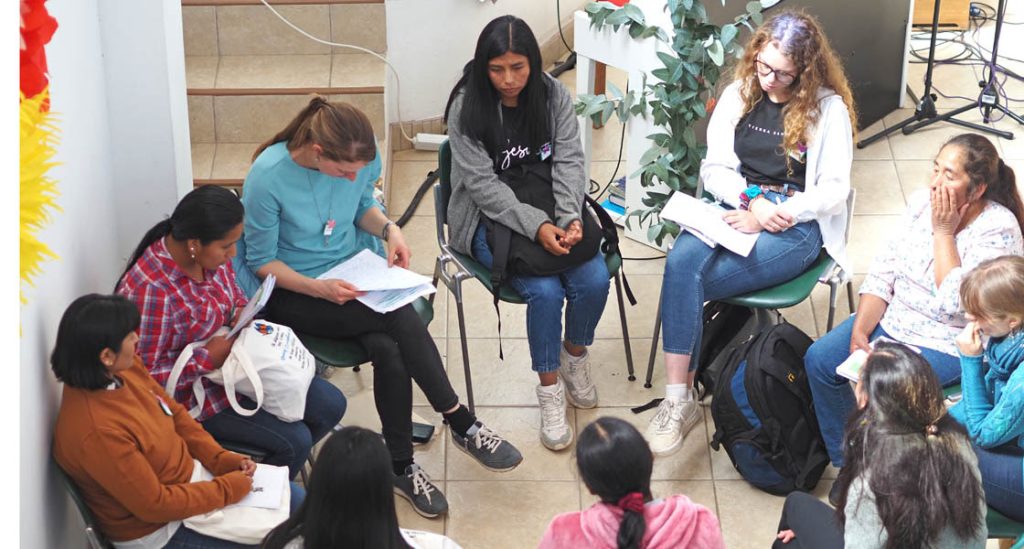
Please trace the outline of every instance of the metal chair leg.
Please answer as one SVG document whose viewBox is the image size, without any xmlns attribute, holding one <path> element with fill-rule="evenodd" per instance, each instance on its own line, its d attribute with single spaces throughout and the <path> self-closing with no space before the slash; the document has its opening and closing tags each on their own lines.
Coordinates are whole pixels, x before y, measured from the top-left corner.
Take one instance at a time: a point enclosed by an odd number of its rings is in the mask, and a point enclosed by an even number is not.
<svg viewBox="0 0 1024 549">
<path fill-rule="evenodd" d="M 847 293 L 849 310 L 852 315 L 855 311 L 854 296 L 852 284 L 852 280 L 847 282 Z"/>
<path fill-rule="evenodd" d="M 647 388 L 651 388 L 652 384 L 653 370 L 657 349 L 661 328 L 661 313 L 662 307 L 661 298 L 661 294 L 659 294 L 658 306 L 656 311 L 655 320 L 654 333 L 652 339 L 644 387 Z"/>
<path fill-rule="evenodd" d="M 461 292 L 456 292 L 457 317 L 459 326 L 461 349 L 463 359 L 467 398 L 467 405 L 470 412 L 475 414 L 475 406 L 472 386 L 470 364 L 464 314 Z"/>
<path fill-rule="evenodd" d="M 635 381 L 634 367 L 625 309 L 621 284 L 621 276 L 620 272 L 616 272 L 614 278 L 619 311 L 620 321 L 622 329 L 624 345 L 626 357 L 628 376 L 628 381 Z"/>
</svg>

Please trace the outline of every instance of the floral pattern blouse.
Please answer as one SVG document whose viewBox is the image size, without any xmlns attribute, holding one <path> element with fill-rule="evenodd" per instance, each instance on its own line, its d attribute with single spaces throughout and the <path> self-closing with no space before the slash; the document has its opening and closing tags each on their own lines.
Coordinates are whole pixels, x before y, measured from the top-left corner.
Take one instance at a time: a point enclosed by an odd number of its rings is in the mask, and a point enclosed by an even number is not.
<svg viewBox="0 0 1024 549">
<path fill-rule="evenodd" d="M 959 287 L 963 276 L 984 260 L 1004 255 L 1024 255 L 1024 243 L 1018 222 L 1012 212 L 998 203 L 989 201 L 979 216 L 954 237 L 962 265 L 952 269 L 937 288 L 935 284 L 933 243 L 929 194 L 926 190 L 913 195 L 899 230 L 892 232 L 884 249 L 874 260 L 859 292 L 880 296 L 889 304 L 881 320 L 882 327 L 896 340 L 957 356 L 954 339 L 967 323 L 959 301 Z"/>
</svg>

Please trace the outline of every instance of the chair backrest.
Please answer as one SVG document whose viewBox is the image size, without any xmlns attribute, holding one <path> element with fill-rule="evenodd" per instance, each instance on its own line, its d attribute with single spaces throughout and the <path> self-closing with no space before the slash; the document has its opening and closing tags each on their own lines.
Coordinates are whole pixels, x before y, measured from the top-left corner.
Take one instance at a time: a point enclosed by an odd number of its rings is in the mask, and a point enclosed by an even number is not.
<svg viewBox="0 0 1024 549">
<path fill-rule="evenodd" d="M 76 506 L 85 525 L 85 533 L 91 549 L 111 549 L 112 545 L 101 532 L 95 518 L 81 494 L 77 486 L 67 473 L 54 461 L 52 461 L 57 474 L 69 495 Z"/>
<path fill-rule="evenodd" d="M 447 209 L 452 190 L 451 177 L 452 161 L 450 141 L 446 140 L 441 145 L 438 151 L 439 170 L 438 185 L 438 190 L 435 191 L 438 221 L 443 224 L 447 224 Z"/>
</svg>

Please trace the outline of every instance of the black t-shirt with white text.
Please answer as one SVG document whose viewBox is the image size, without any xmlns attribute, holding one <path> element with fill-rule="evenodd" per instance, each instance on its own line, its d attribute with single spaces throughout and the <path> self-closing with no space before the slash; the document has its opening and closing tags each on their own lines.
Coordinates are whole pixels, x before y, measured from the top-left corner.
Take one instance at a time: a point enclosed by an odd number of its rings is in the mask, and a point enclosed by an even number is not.
<svg viewBox="0 0 1024 549">
<path fill-rule="evenodd" d="M 497 152 L 496 164 L 499 172 L 514 166 L 545 161 L 550 157 L 550 145 L 543 145 L 540 152 L 532 150 L 526 128 L 524 109 L 517 107 L 509 107 L 502 105 L 502 119 L 503 141 L 500 145 Z"/>
<path fill-rule="evenodd" d="M 806 165 L 806 146 L 802 143 L 797 151 L 783 152 L 782 147 L 784 133 L 783 118 L 783 109 L 786 104 L 774 103 L 764 96 L 746 116 L 741 119 L 736 127 L 734 137 L 734 151 L 740 161 L 740 172 L 749 183 L 758 184 L 783 185 L 787 183 L 802 191 L 805 185 Z M 788 167 L 786 161 L 787 153 L 790 159 Z"/>
</svg>

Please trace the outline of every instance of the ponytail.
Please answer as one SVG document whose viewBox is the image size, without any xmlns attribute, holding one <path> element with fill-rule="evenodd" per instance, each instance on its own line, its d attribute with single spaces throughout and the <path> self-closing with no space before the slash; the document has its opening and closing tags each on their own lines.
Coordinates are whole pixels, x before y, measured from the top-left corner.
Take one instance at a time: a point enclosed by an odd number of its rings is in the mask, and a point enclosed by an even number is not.
<svg viewBox="0 0 1024 549">
<path fill-rule="evenodd" d="M 617 549 L 640 549 L 646 529 L 646 523 L 644 517 L 644 495 L 639 492 L 631 492 L 622 497 L 618 502 L 618 506 L 623 510 L 623 517 L 619 527 L 617 538 Z"/>
<path fill-rule="evenodd" d="M 127 274 L 148 248 L 155 242 L 171 233 L 172 229 L 172 223 L 171 218 L 166 218 L 158 223 L 148 230 L 136 248 L 129 260 L 125 269 L 122 273 L 118 280 L 117 286 L 119 286 Z"/>
<path fill-rule="evenodd" d="M 255 161 L 264 150 L 273 144 L 284 141 L 290 151 L 310 143 L 319 144 L 323 149 L 322 157 L 332 161 L 357 162 L 371 162 L 377 157 L 376 140 L 371 122 L 364 113 L 348 103 L 333 103 L 319 95 L 313 95 L 309 102 L 287 126 L 257 148 L 251 160 Z"/>
<path fill-rule="evenodd" d="M 964 133 L 953 137 L 943 145 L 943 148 L 950 145 L 956 145 L 963 152 L 963 169 L 970 181 L 968 189 L 969 194 L 983 184 L 987 186 L 981 198 L 1000 204 L 1013 213 L 1023 234 L 1024 232 L 1024 206 L 1016 186 L 1014 170 L 1001 159 L 997 150 L 991 141 L 982 135 L 971 133 Z"/>
</svg>

